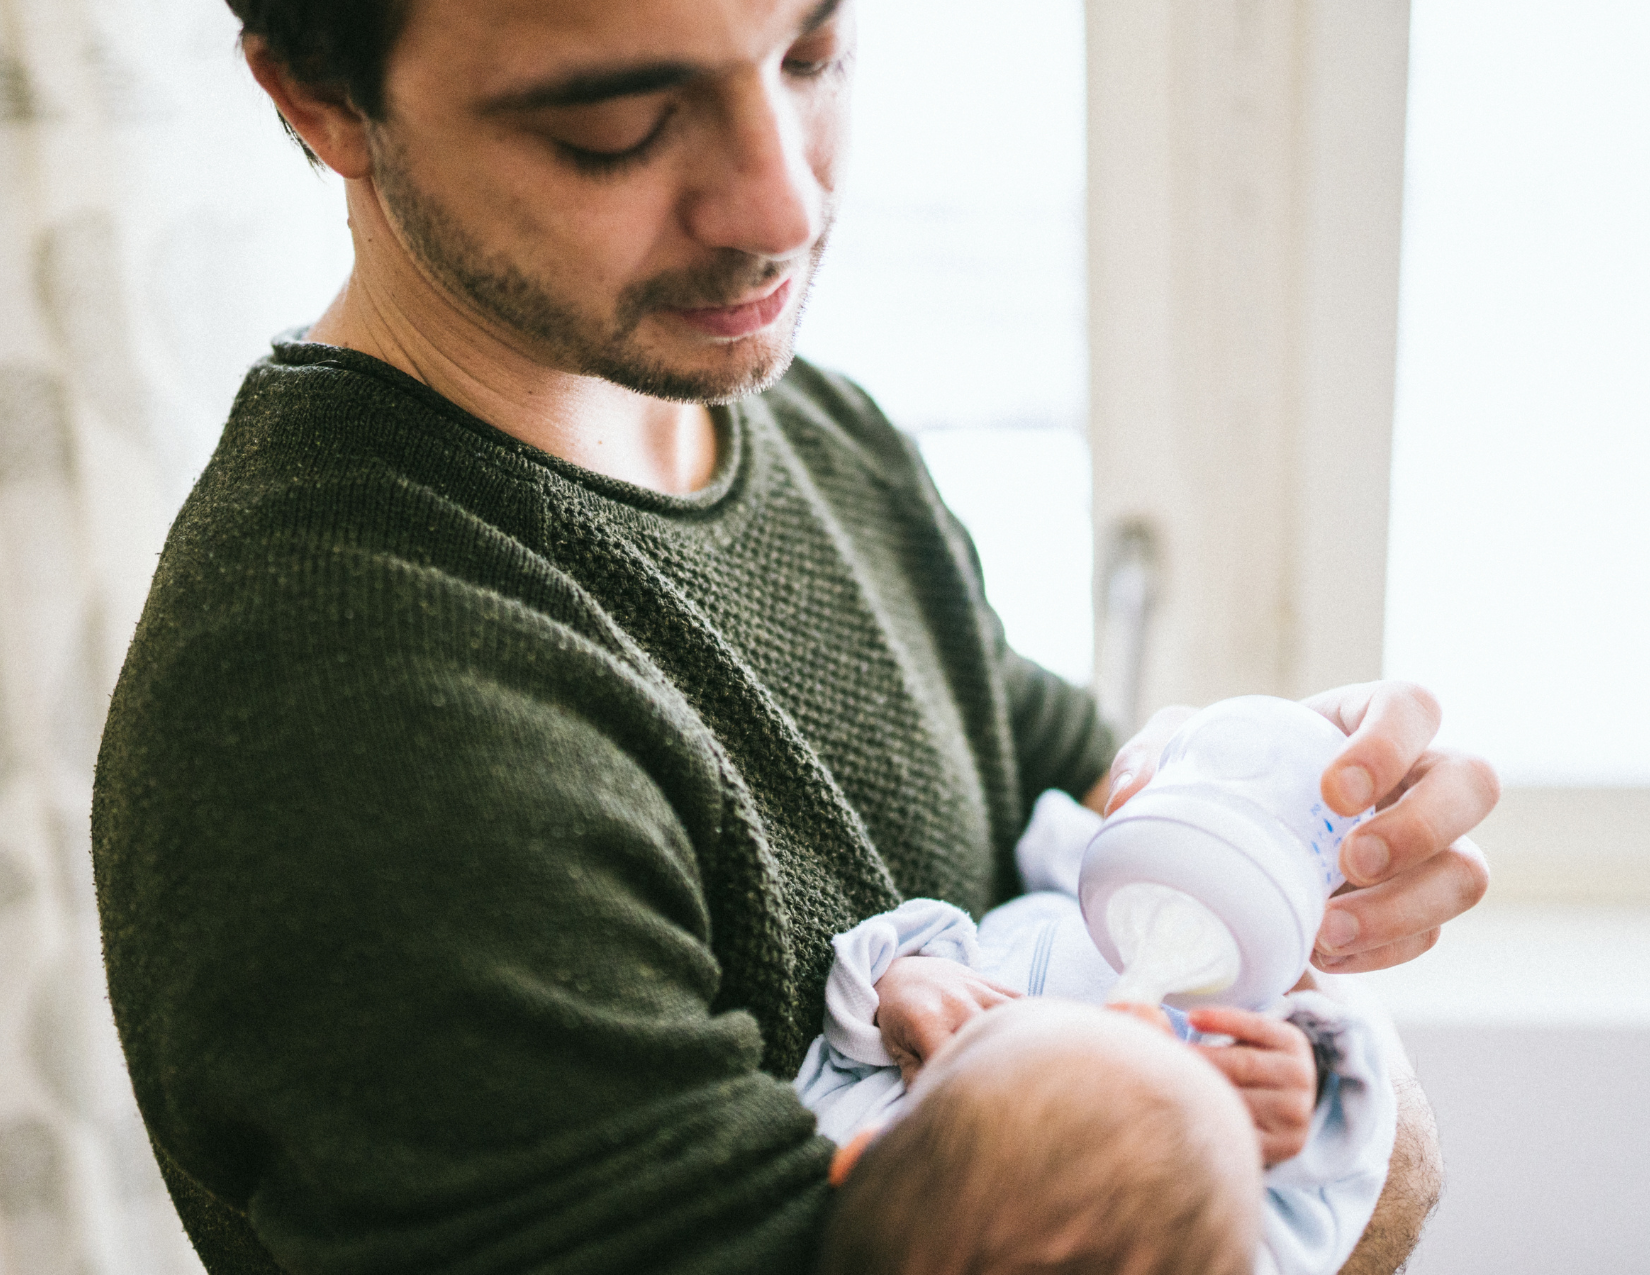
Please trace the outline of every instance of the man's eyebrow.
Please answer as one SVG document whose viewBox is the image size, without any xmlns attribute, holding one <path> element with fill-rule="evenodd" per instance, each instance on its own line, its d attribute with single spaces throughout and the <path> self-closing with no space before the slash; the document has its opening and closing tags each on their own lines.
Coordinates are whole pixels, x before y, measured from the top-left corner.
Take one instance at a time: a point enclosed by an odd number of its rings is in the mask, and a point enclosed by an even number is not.
<svg viewBox="0 0 1650 1275">
<path fill-rule="evenodd" d="M 830 21 L 842 4 L 843 0 L 820 0 L 805 20 L 801 29 L 801 35 L 812 34 Z"/>
<path fill-rule="evenodd" d="M 510 92 L 488 100 L 480 107 L 484 114 L 586 105 L 632 96 L 639 96 L 675 87 L 700 75 L 703 69 L 678 61 L 583 70 L 521 90 Z M 842 5 L 843 0 L 820 0 L 804 20 L 800 30 L 802 37 L 811 34 L 830 22 Z"/>
<path fill-rule="evenodd" d="M 586 105 L 626 97 L 643 95 L 678 86 L 700 74 L 700 69 L 685 63 L 667 62 L 585 70 L 488 100 L 480 107 L 484 113 Z"/>
</svg>

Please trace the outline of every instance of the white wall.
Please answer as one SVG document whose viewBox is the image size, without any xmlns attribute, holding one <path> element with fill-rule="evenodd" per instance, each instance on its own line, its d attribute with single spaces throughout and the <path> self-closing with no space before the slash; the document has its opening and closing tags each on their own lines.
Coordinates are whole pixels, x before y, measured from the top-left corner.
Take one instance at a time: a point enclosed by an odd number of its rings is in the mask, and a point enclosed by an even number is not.
<svg viewBox="0 0 1650 1275">
<path fill-rule="evenodd" d="M 1425 1028 L 1411 1028 L 1405 1036 L 1420 1079 L 1435 1108 L 1446 1158 L 1447 1183 L 1445 1197 L 1409 1269 L 1411 1275 L 1551 1275 L 1573 1272 L 1650 1273 L 1650 1160 L 1645 1134 L 1650 1128 L 1650 1028 Z"/>
<path fill-rule="evenodd" d="M 1573 1272 L 1650 1273 L 1650 1059 L 1650 910 L 1640 906 L 1490 905 L 1448 926 L 1438 948 L 1407 966 L 1364 978 L 1390 1005 L 1437 1117 L 1447 1173 L 1445 1196 L 1410 1269 L 1413 1275 L 1550 1275 Z"/>
</svg>

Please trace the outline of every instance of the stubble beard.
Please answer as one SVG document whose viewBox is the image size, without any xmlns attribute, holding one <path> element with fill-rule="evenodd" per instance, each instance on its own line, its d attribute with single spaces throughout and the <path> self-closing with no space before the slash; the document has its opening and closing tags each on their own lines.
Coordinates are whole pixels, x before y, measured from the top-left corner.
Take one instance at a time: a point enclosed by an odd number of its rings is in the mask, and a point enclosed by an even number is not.
<svg viewBox="0 0 1650 1275">
<path fill-rule="evenodd" d="M 485 250 L 465 226 L 435 198 L 412 182 L 397 150 L 380 136 L 373 141 L 374 182 L 420 264 L 444 287 L 494 321 L 530 339 L 556 368 L 598 378 L 653 398 L 707 404 L 728 403 L 768 389 L 782 378 L 794 358 L 795 332 L 826 245 L 834 209 L 826 208 L 825 224 L 794 284 L 802 292 L 795 310 L 782 327 L 749 339 L 708 347 L 721 367 L 676 368 L 643 348 L 635 335 L 643 322 L 658 311 L 715 307 L 739 301 L 794 268 L 794 259 L 781 261 L 723 248 L 702 268 L 664 273 L 625 287 L 616 299 L 611 320 L 603 320 L 523 271 L 513 259 Z"/>
</svg>

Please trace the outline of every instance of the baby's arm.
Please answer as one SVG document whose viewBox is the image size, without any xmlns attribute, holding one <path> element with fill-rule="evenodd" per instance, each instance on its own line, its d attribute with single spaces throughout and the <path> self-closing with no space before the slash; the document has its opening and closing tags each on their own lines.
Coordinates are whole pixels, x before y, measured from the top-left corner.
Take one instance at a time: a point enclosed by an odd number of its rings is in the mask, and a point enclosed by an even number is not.
<svg viewBox="0 0 1650 1275">
<path fill-rule="evenodd" d="M 1299 1154 L 1307 1144 L 1318 1095 L 1318 1078 L 1312 1045 L 1303 1031 L 1291 1023 L 1252 1012 L 1222 1007 L 1207 1007 L 1190 1012 L 1187 1019 L 1198 1032 L 1233 1037 L 1233 1044 L 1221 1046 L 1199 1045 L 1193 1046 L 1231 1081 L 1246 1102 L 1259 1135 L 1264 1163 L 1268 1169 Z"/>
</svg>

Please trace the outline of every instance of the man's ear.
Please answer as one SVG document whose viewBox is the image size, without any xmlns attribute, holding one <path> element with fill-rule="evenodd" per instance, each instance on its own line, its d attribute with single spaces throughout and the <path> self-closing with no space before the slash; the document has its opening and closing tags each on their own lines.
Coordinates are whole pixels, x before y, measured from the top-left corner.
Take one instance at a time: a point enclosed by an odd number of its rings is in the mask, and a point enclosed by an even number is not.
<svg viewBox="0 0 1650 1275">
<path fill-rule="evenodd" d="M 255 79 L 271 98 L 288 124 L 315 156 L 345 179 L 361 178 L 371 174 L 371 159 L 367 139 L 367 120 L 341 89 L 302 83 L 275 57 L 262 37 L 248 34 L 243 40 L 244 55 Z"/>
<path fill-rule="evenodd" d="M 829 1182 L 832 1187 L 840 1187 L 845 1182 L 864 1151 L 884 1129 L 881 1123 L 863 1128 L 847 1142 L 839 1147 L 833 1157 L 829 1172 Z"/>
</svg>

